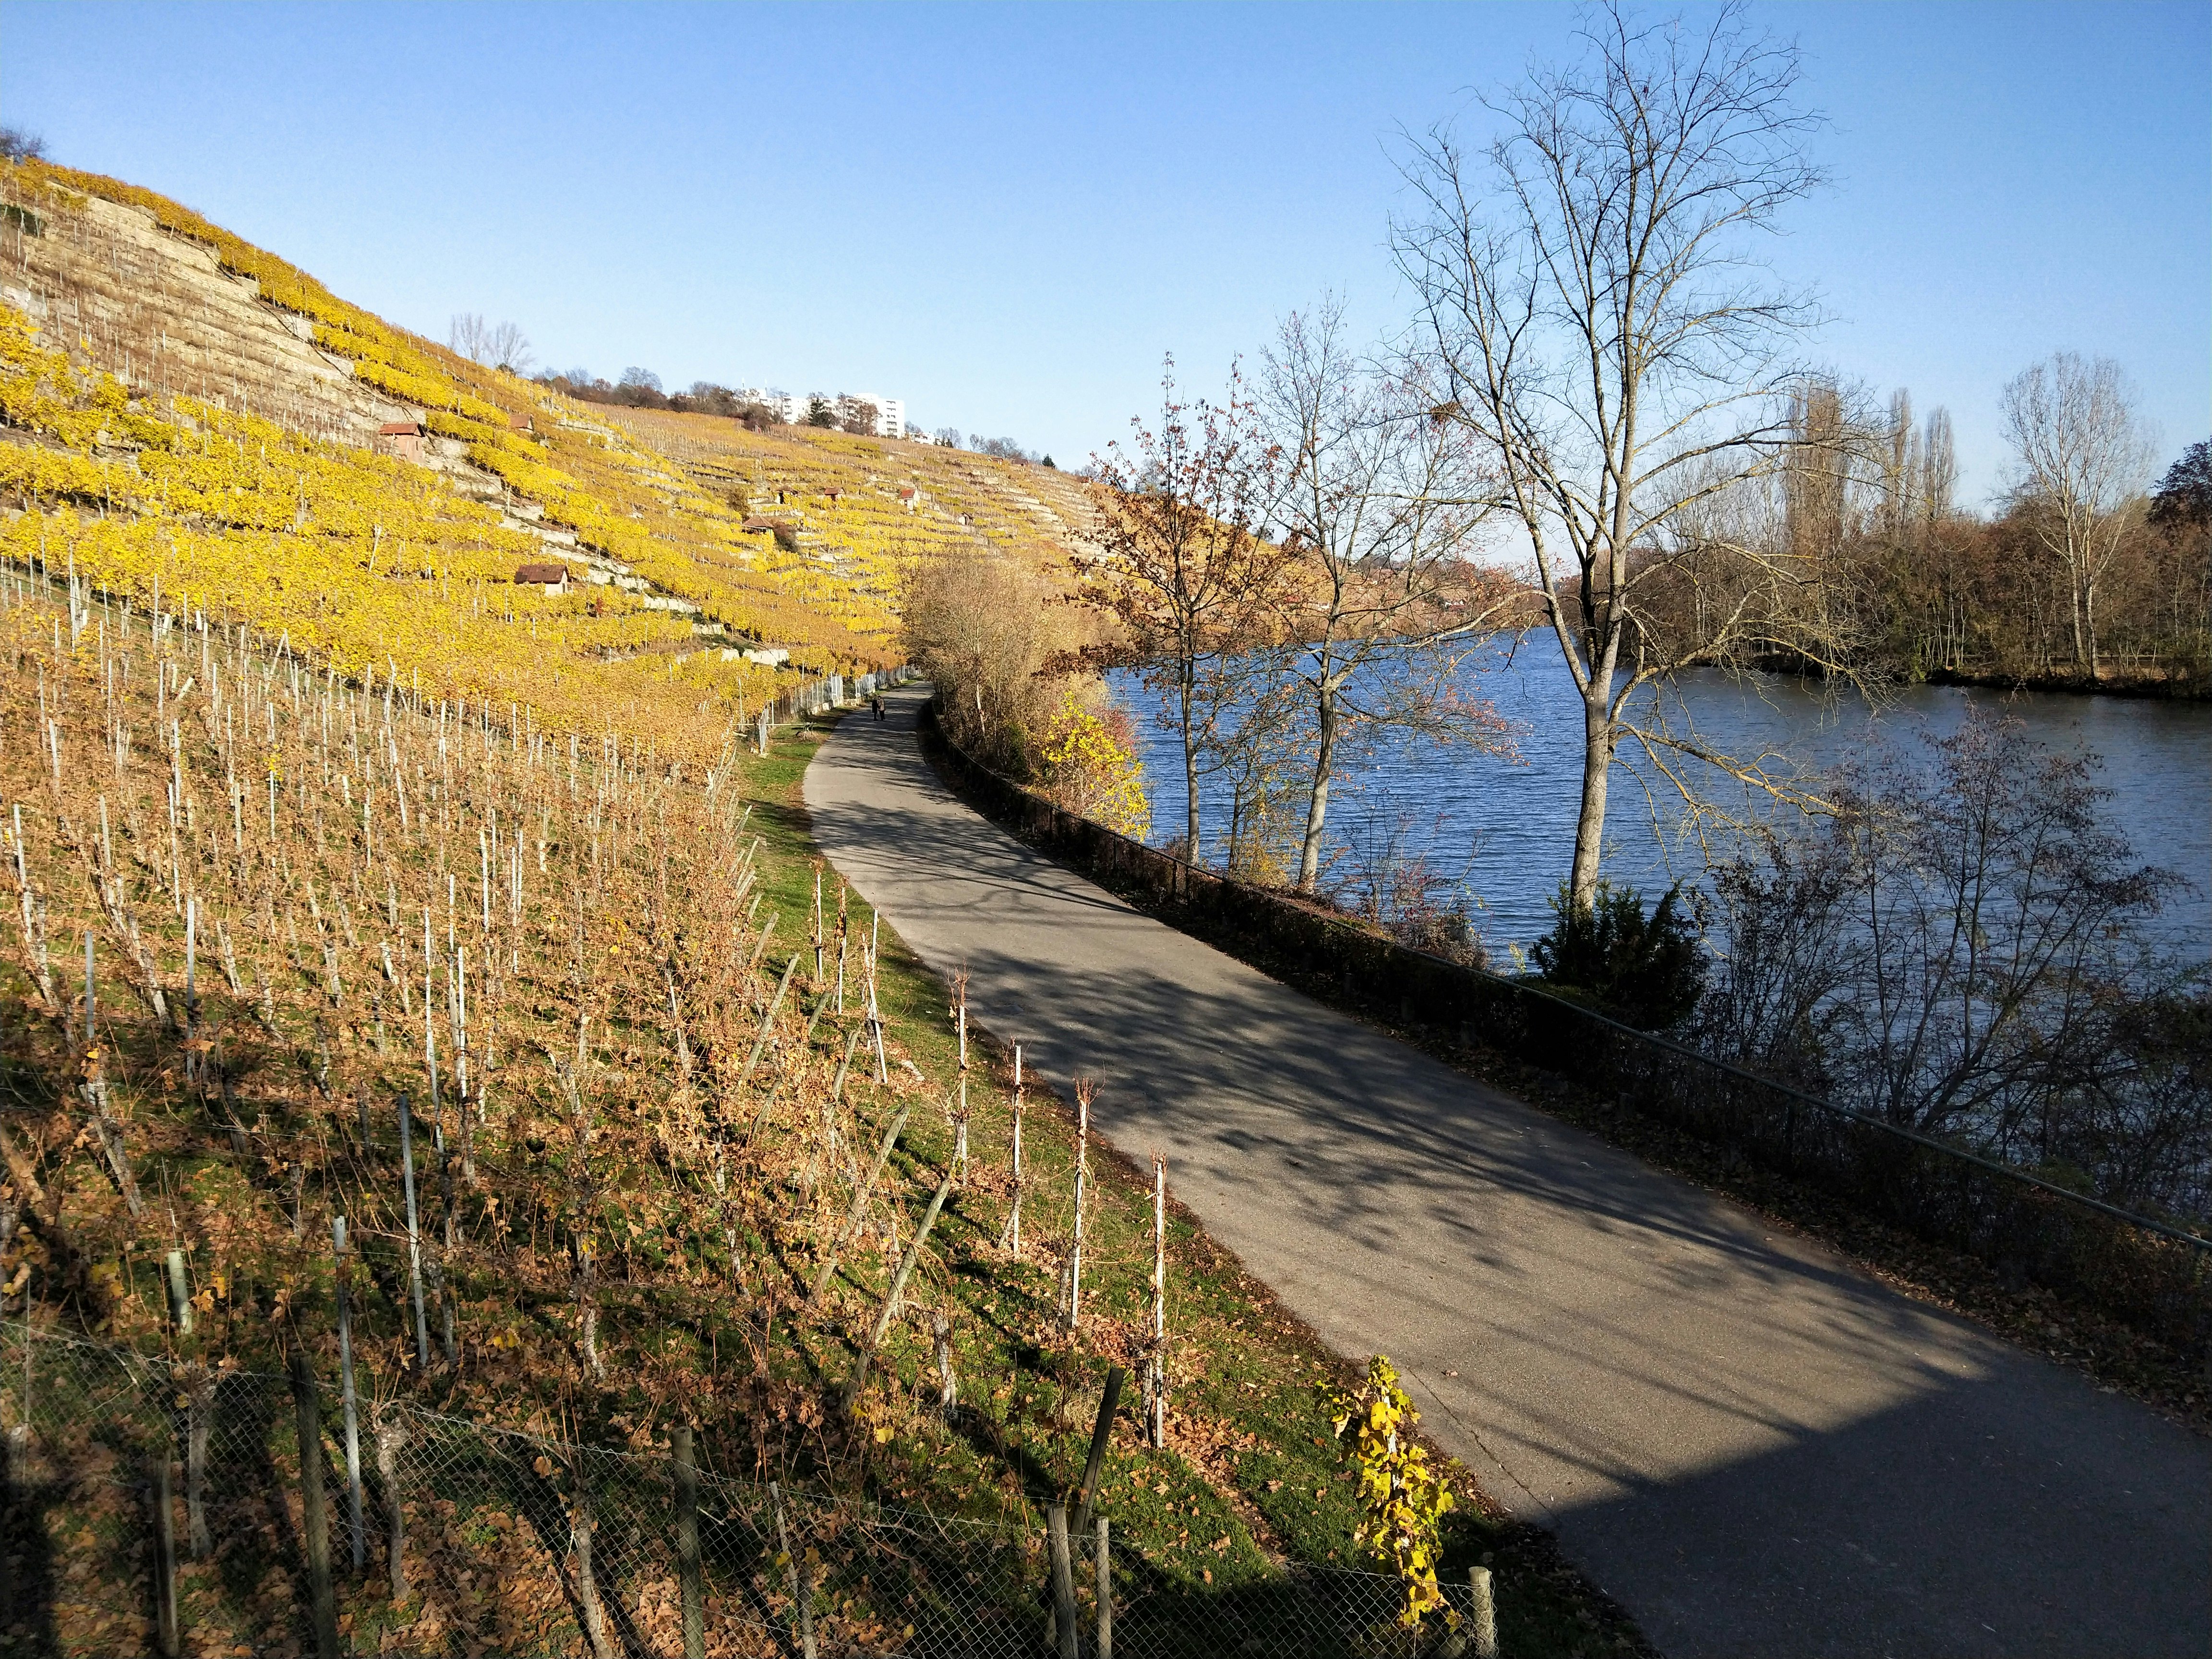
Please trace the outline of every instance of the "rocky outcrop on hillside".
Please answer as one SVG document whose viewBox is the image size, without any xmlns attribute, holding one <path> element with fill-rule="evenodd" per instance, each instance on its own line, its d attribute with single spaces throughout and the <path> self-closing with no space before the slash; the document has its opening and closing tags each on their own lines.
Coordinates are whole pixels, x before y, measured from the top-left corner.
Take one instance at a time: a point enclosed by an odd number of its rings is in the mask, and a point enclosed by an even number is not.
<svg viewBox="0 0 2212 1659">
<path fill-rule="evenodd" d="M 161 228 L 149 210 L 53 188 L 27 190 L 0 173 L 0 299 L 27 313 L 50 343 L 118 376 L 136 392 L 196 398 L 329 440 L 367 446 L 385 422 L 412 418 L 414 413 L 355 378 L 351 364 L 312 344 L 313 325 L 262 300 L 256 282 L 222 270 L 213 249 Z"/>
</svg>

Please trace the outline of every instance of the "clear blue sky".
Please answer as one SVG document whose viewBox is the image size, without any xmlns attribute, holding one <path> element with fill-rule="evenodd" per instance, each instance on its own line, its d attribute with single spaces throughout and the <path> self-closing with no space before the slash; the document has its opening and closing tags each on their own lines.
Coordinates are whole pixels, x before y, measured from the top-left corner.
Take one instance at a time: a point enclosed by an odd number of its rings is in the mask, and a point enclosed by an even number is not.
<svg viewBox="0 0 2212 1659">
<path fill-rule="evenodd" d="M 904 397 L 916 420 L 1023 440 L 1074 465 L 1151 403 L 1164 350 L 1201 387 L 1265 342 L 1275 318 L 1334 288 L 1376 330 L 1404 314 L 1386 249 L 1394 133 L 1443 118 L 1537 56 L 1566 52 L 1574 14 L 1564 6 L 131 6 L 0 3 L 0 118 L 43 131 L 57 159 L 156 187 L 312 270 L 344 296 L 440 338 L 458 309 L 519 321 L 550 365 L 654 368 L 672 387 L 698 379 Z M 2117 357 L 2137 382 L 2167 457 L 2212 428 L 2212 5 L 1766 5 L 1755 16 L 1802 43 L 1837 188 L 1795 212 L 1776 256 L 1785 272 L 1819 283 L 1837 317 L 1815 348 L 1843 374 L 1953 409 L 1972 500 L 1999 481 L 1996 392 L 2011 373 L 2060 347 Z"/>
</svg>

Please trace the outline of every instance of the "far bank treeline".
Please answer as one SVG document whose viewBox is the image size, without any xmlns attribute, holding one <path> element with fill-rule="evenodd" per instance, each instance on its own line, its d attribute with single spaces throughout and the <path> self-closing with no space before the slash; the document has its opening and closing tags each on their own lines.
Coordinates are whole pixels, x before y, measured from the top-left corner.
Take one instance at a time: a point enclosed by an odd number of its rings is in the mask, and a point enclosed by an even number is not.
<svg viewBox="0 0 2212 1659">
<path fill-rule="evenodd" d="M 2110 365 L 2062 357 L 2024 373 L 2008 390 L 2008 426 L 2021 470 L 2012 491 L 1987 515 L 1960 506 L 1950 417 L 1940 406 L 1916 422 L 1909 392 L 1869 413 L 1832 380 L 1804 380 L 1790 392 L 1774 465 L 1688 507 L 1628 564 L 1643 587 L 1626 617 L 1627 645 L 1671 662 L 1839 677 L 1878 701 L 1885 686 L 1939 681 L 2189 697 L 2212 695 L 2212 443 L 2194 443 L 2143 489 L 2152 451 L 2138 431 L 2122 431 L 2138 477 L 2085 483 L 2057 465 L 2038 471 L 2032 412 L 2011 413 L 2053 376 L 2113 386 Z M 1294 710 L 1269 708 L 1269 671 L 1306 646 L 1318 673 L 1389 653 L 1422 662 L 1422 712 L 1358 710 L 1361 724 L 1435 723 L 1437 674 L 1457 669 L 1469 641 L 1545 625 L 1541 586 L 1470 560 L 1468 523 L 1417 547 L 1400 535 L 1341 560 L 1291 505 L 1261 499 L 1297 480 L 1284 455 L 1320 447 L 1235 417 L 1168 495 L 1170 511 L 1206 526 L 1211 538 L 1114 534 L 1133 504 L 1160 500 L 1172 447 L 1147 447 L 1133 469 L 1112 455 L 1092 469 L 1105 556 L 1060 569 L 994 557 L 925 562 L 907 592 L 904 644 L 940 687 L 947 725 L 980 758 L 1080 811 L 1142 836 L 1149 822 L 1129 719 L 1107 699 L 1096 671 L 1118 662 L 1173 678 L 1153 653 L 1201 659 L 1215 680 L 1197 748 L 1234 771 L 1239 747 L 1275 750 L 1235 792 L 1255 823 L 1225 827 L 1228 865 L 1279 883 L 1291 872 L 1249 848 L 1244 830 L 1297 842 L 1317 816 L 1302 799 L 1330 769 Z M 1312 889 L 1311 848 L 1291 853 L 1299 887 Z M 1742 629 L 1747 609 L 1759 616 L 1745 649 L 1723 636 Z M 1747 583 L 1742 574 L 1779 569 L 1792 580 Z M 1153 566 L 1175 571 L 1164 606 Z M 1178 609 L 1194 649 L 1176 650 Z M 1315 596 L 1333 588 L 1340 599 L 1334 615 Z"/>
<path fill-rule="evenodd" d="M 2005 392 L 2007 434 L 2018 470 L 2010 489 L 1987 517 L 1959 507 L 1950 421 L 1941 407 L 1915 425 L 1909 393 L 1894 393 L 1884 415 L 1857 414 L 1833 382 L 1808 382 L 1793 402 L 1796 445 L 1767 497 L 1692 527 L 1715 538 L 1762 531 L 1741 520 L 1755 515 L 1815 579 L 1802 592 L 1827 610 L 1826 626 L 1850 665 L 1899 682 L 1939 680 L 2203 697 L 2212 693 L 2212 445 L 2193 443 L 2145 488 L 2154 452 L 2126 408 L 2125 388 L 2109 362 L 2089 364 L 2064 354 L 2019 376 Z M 2096 446 L 2099 422 L 2122 428 L 2105 441 L 2121 453 L 2112 478 L 2085 478 L 2078 454 Z M 1685 593 L 1670 621 L 1695 633 L 1715 596 Z M 2049 404 L 2069 398 L 2107 407 L 2056 420 Z"/>
</svg>

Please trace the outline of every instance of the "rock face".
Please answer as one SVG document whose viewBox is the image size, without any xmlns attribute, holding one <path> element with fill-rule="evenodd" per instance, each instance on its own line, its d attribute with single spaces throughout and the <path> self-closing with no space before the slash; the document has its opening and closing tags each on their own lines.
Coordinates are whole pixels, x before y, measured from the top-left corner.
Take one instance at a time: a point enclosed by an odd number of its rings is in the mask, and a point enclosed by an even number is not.
<svg viewBox="0 0 2212 1659">
<path fill-rule="evenodd" d="M 222 270 L 209 247 L 160 228 L 148 210 L 51 191 L 33 191 L 0 176 L 0 202 L 14 210 L 0 220 L 0 299 L 27 313 L 48 343 L 112 368 L 137 393 L 195 398 L 268 418 L 319 438 L 368 447 L 382 422 L 415 415 L 354 377 L 350 364 L 313 346 L 312 323 L 261 299 L 258 283 Z"/>
<path fill-rule="evenodd" d="M 161 228 L 148 209 L 30 185 L 0 171 L 0 301 L 27 313 L 46 344 L 118 375 L 133 392 L 165 406 L 172 397 L 203 399 L 323 440 L 364 448 L 378 447 L 380 428 L 404 424 L 414 431 L 424 411 L 401 404 L 356 376 L 349 361 L 315 347 L 313 321 L 261 297 L 259 283 L 222 270 L 209 246 Z M 501 507 L 506 527 L 532 535 L 577 579 L 640 594 L 646 607 L 696 616 L 696 604 L 662 594 L 629 565 L 582 543 L 574 531 L 545 523 L 543 504 L 524 500 L 467 459 L 468 444 L 459 439 L 424 434 L 406 445 L 403 457 L 445 477 L 454 493 Z"/>
</svg>

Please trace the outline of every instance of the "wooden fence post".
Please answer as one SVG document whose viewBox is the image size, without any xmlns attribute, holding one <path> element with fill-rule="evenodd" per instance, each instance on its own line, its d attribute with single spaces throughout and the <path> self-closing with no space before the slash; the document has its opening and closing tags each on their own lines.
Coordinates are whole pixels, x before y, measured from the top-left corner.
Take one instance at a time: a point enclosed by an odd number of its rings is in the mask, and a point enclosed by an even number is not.
<svg viewBox="0 0 2212 1659">
<path fill-rule="evenodd" d="M 186 1413 L 185 1467 L 185 1498 L 188 1547 L 193 1559 L 204 1560 L 212 1555 L 211 1534 L 207 1523 L 204 1502 L 206 1468 L 216 1377 L 204 1364 L 178 1366 L 172 1375 L 184 1396 Z"/>
<path fill-rule="evenodd" d="M 1479 1565 L 1469 1568 L 1469 1576 L 1474 1603 L 1470 1648 L 1474 1659 L 1498 1659 L 1498 1653 L 1492 1572 L 1489 1568 Z"/>
<path fill-rule="evenodd" d="M 291 1358 L 291 1380 L 295 1407 L 306 1553 L 317 1647 L 320 1659 L 338 1659 L 339 1649 L 322 1474 L 323 1459 L 317 1382 L 305 1348 L 295 1347 Z"/>
<path fill-rule="evenodd" d="M 1069 1535 L 1065 1506 L 1056 1503 L 1047 1507 L 1055 1644 L 1059 1659 L 1079 1659 Z"/>
<path fill-rule="evenodd" d="M 15 1486 L 18 1467 L 28 1442 L 24 1425 L 20 1425 L 0 1436 L 0 1607 L 13 1608 L 16 1603 L 11 1534 L 17 1509 Z M 27 1330 L 24 1340 L 27 1345 L 30 1338 Z M 28 1410 L 27 1399 L 23 1408 Z"/>
<path fill-rule="evenodd" d="M 1127 1377 L 1124 1368 L 1117 1365 L 1109 1368 L 1096 1418 L 1091 1447 L 1079 1490 L 1075 1537 L 1079 1540 L 1091 1522 L 1097 1484 L 1110 1437 L 1112 1421 Z"/>
<path fill-rule="evenodd" d="M 176 1565 L 170 1456 L 166 1447 L 154 1459 L 153 1499 L 156 1574 L 155 1593 L 159 1650 L 164 1659 L 180 1659 L 181 1642 L 176 1589 Z"/>
<path fill-rule="evenodd" d="M 1113 1599 L 1109 1518 L 1102 1516 L 1096 1522 L 1096 1548 L 1094 1571 L 1097 1605 L 1097 1631 L 1094 1649 L 1094 1659 L 1112 1659 L 1113 1642 Z"/>
<path fill-rule="evenodd" d="M 574 1491 L 570 1518 L 571 1543 L 574 1556 L 574 1576 L 577 1597 L 581 1606 L 584 1631 L 593 1659 L 612 1659 L 616 1650 L 607 1632 L 605 1611 L 599 1594 L 593 1551 L 596 1527 L 596 1513 L 581 1449 L 573 1449 L 568 1461 Z"/>
<path fill-rule="evenodd" d="M 680 1422 L 672 1426 L 672 1456 L 674 1480 L 676 1540 L 681 1584 L 683 1643 L 685 1659 L 704 1659 L 703 1601 L 697 1519 L 698 1490 L 692 1425 Z"/>
</svg>

